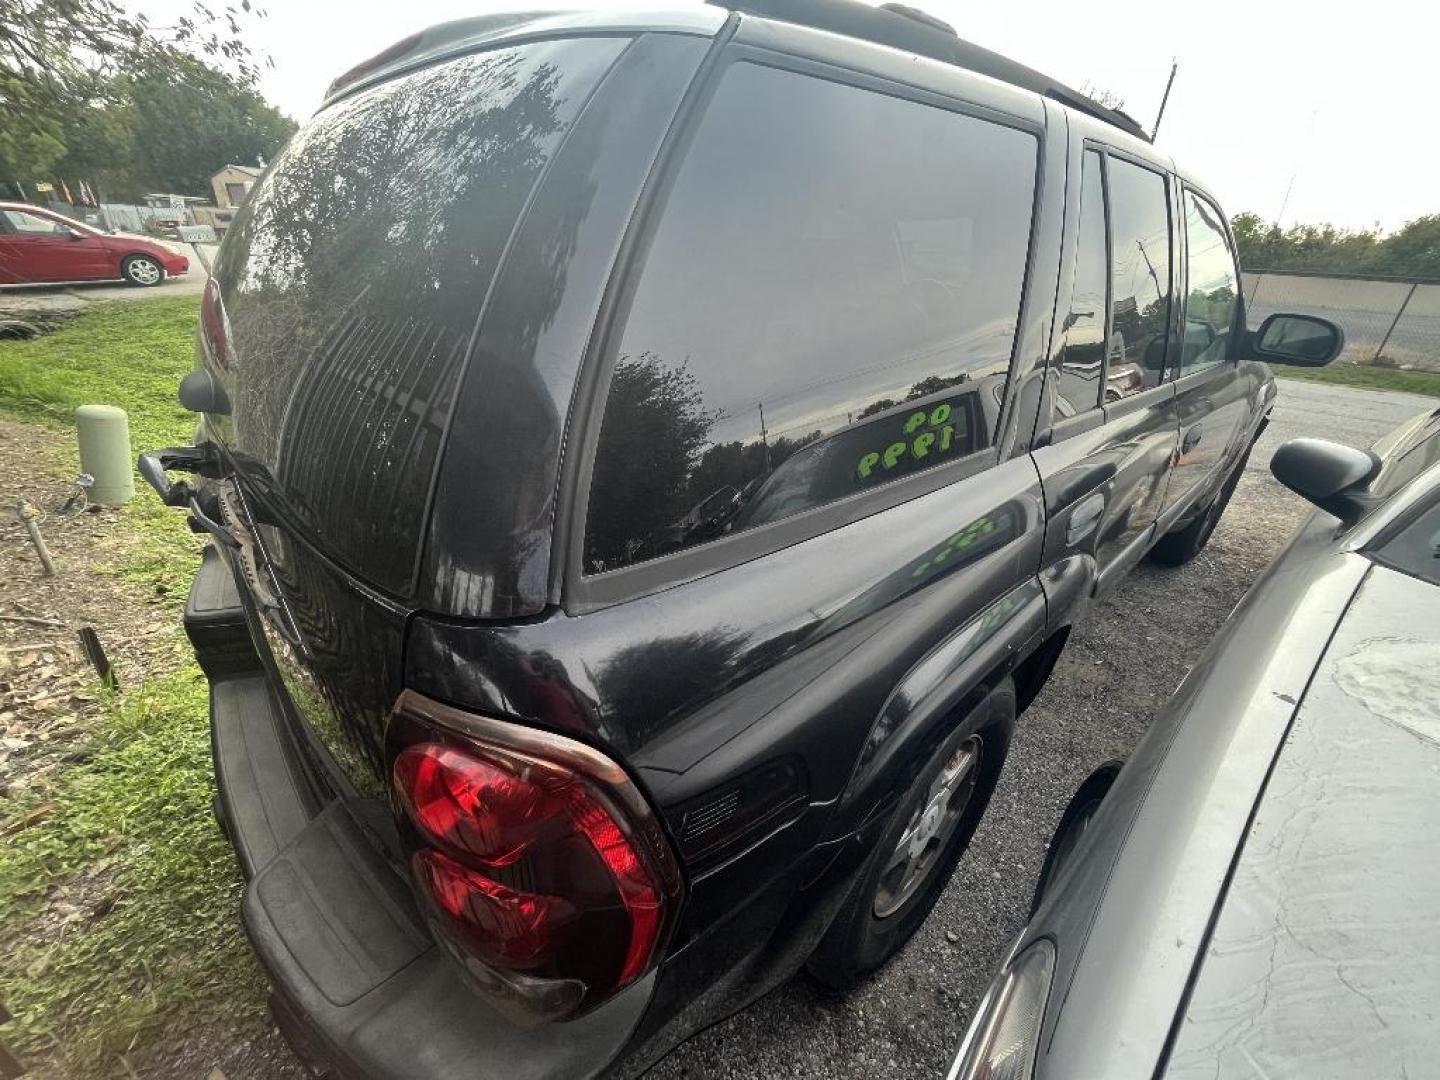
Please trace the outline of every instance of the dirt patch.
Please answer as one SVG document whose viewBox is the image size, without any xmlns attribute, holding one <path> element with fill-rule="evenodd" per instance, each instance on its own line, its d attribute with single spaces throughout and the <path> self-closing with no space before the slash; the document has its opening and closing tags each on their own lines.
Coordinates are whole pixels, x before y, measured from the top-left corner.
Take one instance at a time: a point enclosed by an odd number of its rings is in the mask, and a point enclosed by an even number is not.
<svg viewBox="0 0 1440 1080">
<path fill-rule="evenodd" d="M 256 1024 L 235 1025 L 211 1024 L 180 1031 L 132 1059 L 132 1066 L 141 1080 L 306 1080 L 310 1076 L 294 1056 L 277 1029 L 272 1026 Z"/>
<path fill-rule="evenodd" d="M 81 753 L 87 723 L 100 712 L 102 688 L 77 636 L 82 626 L 92 627 L 121 685 L 136 685 L 156 671 L 173 667 L 177 658 L 176 621 L 164 598 L 106 574 L 132 553 L 137 540 L 123 522 L 123 510 L 98 509 L 66 514 L 62 508 L 77 486 L 56 477 L 53 465 L 70 457 L 65 436 L 30 425 L 0 419 L 0 794 L 16 794 Z M 37 523 L 56 570 L 47 577 L 15 508 L 21 502 L 39 511 Z M 10 831 L 24 824 L 12 822 L 3 826 Z"/>
<path fill-rule="evenodd" d="M 47 796 L 64 769 L 90 759 L 94 734 L 106 716 L 106 691 L 77 637 L 81 627 L 93 628 L 123 691 L 176 670 L 190 655 L 179 626 L 179 598 L 167 585 L 128 580 L 120 569 L 135 559 L 144 540 L 122 509 L 100 509 L 65 514 L 62 509 L 77 487 L 65 478 L 74 470 L 73 438 L 39 427 L 0 418 L 0 798 L 23 809 L 6 821 L 0 812 L 0 844 L 42 824 L 57 807 Z M 197 1024 L 180 1014 L 169 1032 L 125 1056 L 130 1075 L 149 1080 L 204 1080 L 216 1069 L 229 1080 L 265 1080 L 304 1077 L 274 1026 L 260 1019 Z M 25 925 L 29 976 L 41 979 L 46 964 L 75 936 L 86 934 L 108 916 L 119 900 L 114 861 L 103 851 L 78 874 L 59 877 L 45 889 L 42 908 Z M 19 500 L 39 510 L 39 526 L 56 571 L 47 577 L 15 508 Z M 30 1060 L 34 1077 L 59 1079 L 55 1067 Z"/>
</svg>

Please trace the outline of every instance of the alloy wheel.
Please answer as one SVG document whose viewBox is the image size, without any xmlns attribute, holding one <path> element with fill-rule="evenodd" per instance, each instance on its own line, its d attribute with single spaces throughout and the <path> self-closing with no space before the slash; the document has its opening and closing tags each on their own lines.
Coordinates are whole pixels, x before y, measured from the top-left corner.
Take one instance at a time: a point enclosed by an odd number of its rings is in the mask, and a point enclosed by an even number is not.
<svg viewBox="0 0 1440 1080">
<path fill-rule="evenodd" d="M 158 264 L 148 258 L 135 258 L 130 261 L 128 271 L 131 278 L 138 283 L 151 286 L 160 280 L 162 272 Z"/>
<path fill-rule="evenodd" d="M 981 745 L 979 736 L 971 736 L 954 751 L 931 785 L 923 802 L 915 811 L 881 872 L 873 906 L 873 914 L 878 919 L 885 919 L 899 912 L 920 889 L 939 860 L 968 806 L 979 772 Z"/>
</svg>

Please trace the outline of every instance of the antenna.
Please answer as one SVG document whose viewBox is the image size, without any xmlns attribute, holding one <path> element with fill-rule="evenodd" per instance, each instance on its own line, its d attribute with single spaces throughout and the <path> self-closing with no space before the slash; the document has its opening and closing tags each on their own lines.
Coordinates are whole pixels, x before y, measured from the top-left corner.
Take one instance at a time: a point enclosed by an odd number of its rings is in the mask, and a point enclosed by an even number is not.
<svg viewBox="0 0 1440 1080">
<path fill-rule="evenodd" d="M 1178 59 L 1172 58 L 1172 67 L 1151 134 L 1152 143 L 1157 135 L 1158 131 L 1178 69 Z"/>
<path fill-rule="evenodd" d="M 1283 216 L 1287 209 L 1300 168 L 1303 161 L 1304 151 L 1308 150 L 1314 131 L 1319 109 L 1315 107 L 1311 113 L 1305 139 L 1301 153 L 1297 155 L 1295 166 L 1289 181 L 1275 221 L 1277 227 L 1281 225 Z"/>
</svg>

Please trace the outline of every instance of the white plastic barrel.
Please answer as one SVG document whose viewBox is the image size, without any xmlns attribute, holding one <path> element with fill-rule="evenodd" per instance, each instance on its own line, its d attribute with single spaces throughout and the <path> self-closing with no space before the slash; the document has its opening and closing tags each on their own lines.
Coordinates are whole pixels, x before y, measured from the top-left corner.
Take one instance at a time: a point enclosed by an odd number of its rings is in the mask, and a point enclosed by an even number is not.
<svg viewBox="0 0 1440 1080">
<path fill-rule="evenodd" d="M 134 497 L 134 468 L 128 428 L 128 417 L 125 411 L 115 406 L 92 404 L 77 408 L 76 415 L 81 471 L 90 474 L 95 480 L 89 491 L 89 503 L 107 506 L 122 506 Z"/>
</svg>

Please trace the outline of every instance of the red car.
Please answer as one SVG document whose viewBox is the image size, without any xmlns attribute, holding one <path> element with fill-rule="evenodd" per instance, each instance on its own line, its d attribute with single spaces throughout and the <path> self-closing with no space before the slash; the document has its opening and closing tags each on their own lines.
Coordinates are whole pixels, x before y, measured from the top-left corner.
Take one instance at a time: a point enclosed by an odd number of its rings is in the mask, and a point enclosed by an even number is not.
<svg viewBox="0 0 1440 1080">
<path fill-rule="evenodd" d="M 29 284 L 120 279 L 137 286 L 156 286 L 168 276 L 185 274 L 190 266 L 188 258 L 159 241 L 133 234 L 107 233 L 39 207 L 18 203 L 0 202 L 0 285 Z"/>
</svg>

